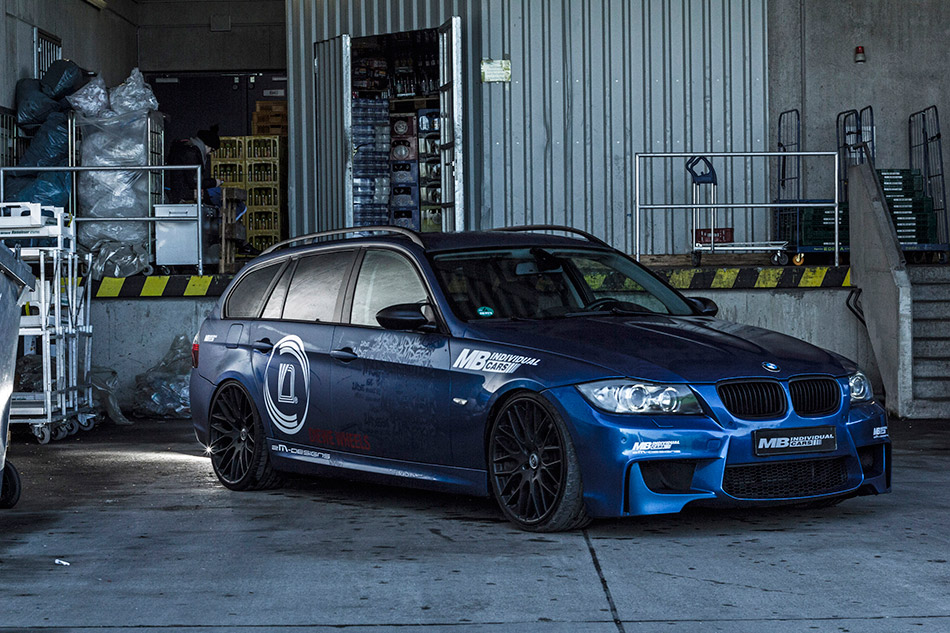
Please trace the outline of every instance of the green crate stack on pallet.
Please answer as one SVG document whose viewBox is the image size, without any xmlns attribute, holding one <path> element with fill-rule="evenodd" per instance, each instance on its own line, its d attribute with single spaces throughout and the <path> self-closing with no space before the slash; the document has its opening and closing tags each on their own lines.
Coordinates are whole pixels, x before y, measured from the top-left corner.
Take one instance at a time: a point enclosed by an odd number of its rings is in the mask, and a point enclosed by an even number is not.
<svg viewBox="0 0 950 633">
<path fill-rule="evenodd" d="M 919 170 L 903 169 L 881 169 L 877 171 L 899 242 L 903 247 L 912 247 L 920 245 L 937 244 L 937 217 L 934 211 L 933 199 L 925 194 L 924 182 Z"/>
<path fill-rule="evenodd" d="M 807 208 L 800 211 L 798 231 L 797 242 L 801 246 L 834 248 L 835 220 L 835 212 L 833 207 L 826 208 Z M 847 202 L 839 203 L 839 240 L 842 247 L 849 246 L 849 218 Z"/>
</svg>

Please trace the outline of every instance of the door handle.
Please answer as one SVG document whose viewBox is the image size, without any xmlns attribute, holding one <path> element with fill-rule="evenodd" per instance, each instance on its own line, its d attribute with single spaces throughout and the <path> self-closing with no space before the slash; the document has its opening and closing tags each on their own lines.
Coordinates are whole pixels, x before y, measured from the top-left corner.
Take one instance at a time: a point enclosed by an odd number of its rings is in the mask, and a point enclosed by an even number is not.
<svg viewBox="0 0 950 633">
<path fill-rule="evenodd" d="M 349 362 L 358 358 L 358 355 L 350 348 L 346 347 L 338 350 L 333 350 L 330 352 L 330 356 L 335 359 L 344 362 Z"/>
<path fill-rule="evenodd" d="M 272 350 L 274 346 L 269 338 L 264 338 L 253 343 L 251 347 L 255 350 L 262 353 L 266 353 Z"/>
</svg>

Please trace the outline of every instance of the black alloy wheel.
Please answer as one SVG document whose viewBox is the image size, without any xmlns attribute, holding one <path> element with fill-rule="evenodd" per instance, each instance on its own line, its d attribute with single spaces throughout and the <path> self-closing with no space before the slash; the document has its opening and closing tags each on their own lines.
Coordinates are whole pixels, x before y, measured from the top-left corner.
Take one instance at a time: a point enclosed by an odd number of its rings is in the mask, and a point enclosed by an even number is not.
<svg viewBox="0 0 950 633">
<path fill-rule="evenodd" d="M 213 398 L 209 417 L 210 429 L 210 452 L 213 469 L 222 484 L 233 490 L 247 490 L 271 488 L 279 483 L 279 476 L 270 465 L 263 428 L 260 417 L 245 388 L 237 382 L 229 382 L 222 386 Z"/>
<path fill-rule="evenodd" d="M 20 498 L 21 492 L 21 480 L 18 472 L 11 462 L 6 461 L 1 473 L 2 481 L 0 484 L 0 509 L 8 509 L 14 507 Z"/>
<path fill-rule="evenodd" d="M 578 462 L 568 430 L 559 416 L 543 398 L 531 393 L 524 393 L 510 400 L 494 419 L 488 443 L 489 473 L 493 495 L 507 518 L 523 529 L 531 531 L 550 532 L 572 529 L 586 524 L 589 520 L 584 509 L 582 487 Z"/>
</svg>

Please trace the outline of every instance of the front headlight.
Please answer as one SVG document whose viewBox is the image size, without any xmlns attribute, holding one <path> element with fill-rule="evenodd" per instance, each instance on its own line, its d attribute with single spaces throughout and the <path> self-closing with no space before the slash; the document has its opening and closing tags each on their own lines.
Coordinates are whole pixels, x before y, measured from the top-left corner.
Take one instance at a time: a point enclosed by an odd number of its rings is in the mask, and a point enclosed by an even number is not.
<svg viewBox="0 0 950 633">
<path fill-rule="evenodd" d="M 580 392 L 593 406 L 611 413 L 634 414 L 700 414 L 702 410 L 694 393 L 686 385 L 660 384 L 626 380 L 607 380 L 577 385 L 576 387 Z"/>
<path fill-rule="evenodd" d="M 869 378 L 859 371 L 849 376 L 850 400 L 852 404 L 870 401 L 873 397 L 873 392 Z"/>
</svg>

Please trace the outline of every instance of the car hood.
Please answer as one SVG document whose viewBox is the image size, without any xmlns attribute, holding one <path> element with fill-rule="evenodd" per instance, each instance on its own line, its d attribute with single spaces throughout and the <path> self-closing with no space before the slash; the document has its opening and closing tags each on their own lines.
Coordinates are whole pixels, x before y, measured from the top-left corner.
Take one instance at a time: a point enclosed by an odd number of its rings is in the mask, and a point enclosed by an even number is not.
<svg viewBox="0 0 950 633">
<path fill-rule="evenodd" d="M 607 373 L 655 381 L 710 383 L 729 378 L 744 377 L 761 377 L 783 379 L 802 374 L 827 374 L 842 376 L 855 370 L 846 359 L 798 339 L 769 330 L 707 317 L 684 317 L 661 315 L 640 315 L 632 317 L 610 316 L 579 317 L 532 321 L 484 321 L 470 324 L 466 336 L 488 342 L 503 343 L 554 354 L 603 367 Z M 778 371 L 766 370 L 764 363 L 778 365 Z"/>
</svg>

